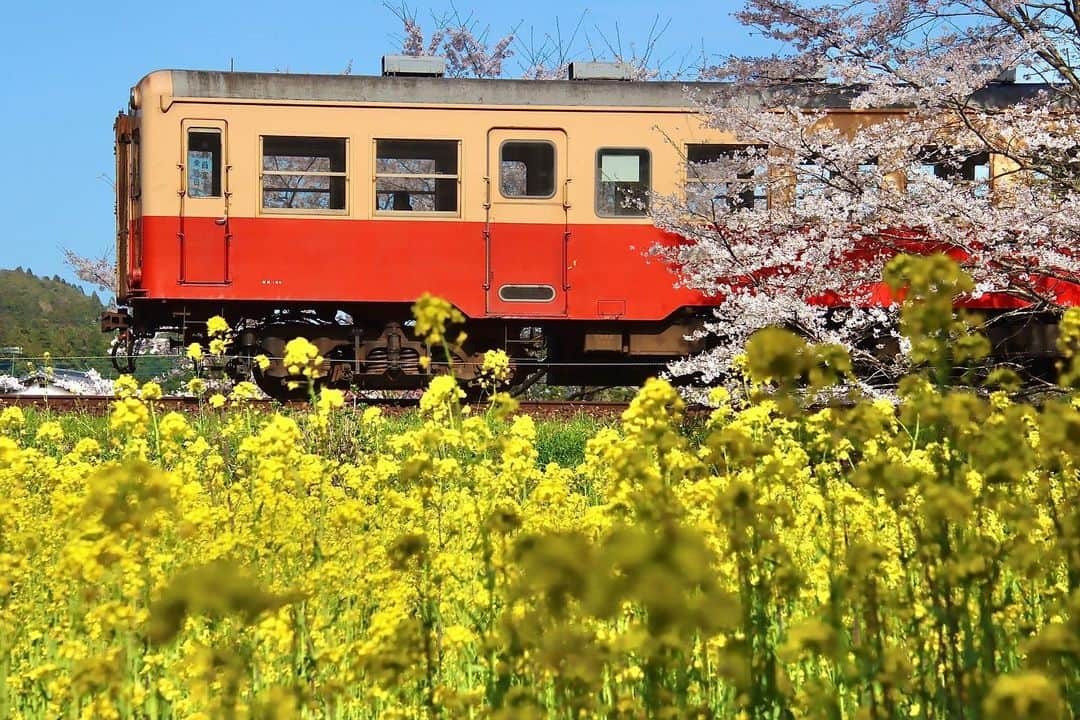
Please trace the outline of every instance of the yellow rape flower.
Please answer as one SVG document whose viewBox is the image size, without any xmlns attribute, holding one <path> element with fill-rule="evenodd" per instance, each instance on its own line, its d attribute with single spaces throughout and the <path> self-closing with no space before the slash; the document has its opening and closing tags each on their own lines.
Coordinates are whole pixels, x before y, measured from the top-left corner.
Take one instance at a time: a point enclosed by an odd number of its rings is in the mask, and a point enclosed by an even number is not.
<svg viewBox="0 0 1080 720">
<path fill-rule="evenodd" d="M 207 388 L 205 380 L 196 377 L 189 380 L 187 384 L 188 392 L 195 396 L 200 396 L 205 393 Z"/>
<path fill-rule="evenodd" d="M 220 316 L 213 316 L 207 320 L 207 333 L 212 337 L 222 336 L 228 333 L 230 329 L 230 327 L 225 319 Z"/>
<path fill-rule="evenodd" d="M 138 394 L 139 386 L 135 378 L 129 375 L 122 375 L 113 382 L 113 391 L 116 396 L 120 398 L 125 398 L 134 397 Z"/>
<path fill-rule="evenodd" d="M 420 400 L 420 412 L 434 413 L 437 417 L 444 414 L 450 405 L 456 405 L 460 399 L 465 398 L 465 393 L 459 387 L 455 378 L 449 375 L 441 375 L 433 378 Z"/>
<path fill-rule="evenodd" d="M 187 420 L 182 414 L 175 412 L 168 412 L 161 420 L 158 425 L 159 431 L 163 440 L 167 440 L 178 444 L 183 441 L 193 437 L 194 433 Z"/>
<path fill-rule="evenodd" d="M 163 394 L 161 386 L 157 383 L 152 381 L 148 381 L 141 387 L 140 396 L 143 400 L 156 400 L 162 398 Z"/>
<path fill-rule="evenodd" d="M 462 323 L 466 320 L 463 315 L 446 300 L 424 293 L 411 308 L 416 321 L 415 332 L 417 336 L 423 338 L 428 345 L 440 344 L 445 341 L 448 323 Z"/>
<path fill-rule="evenodd" d="M 260 391 L 253 383 L 246 381 L 242 381 L 234 386 L 228 398 L 235 403 L 242 403 L 246 401 L 254 399 L 260 396 Z"/>
<path fill-rule="evenodd" d="M 113 408 L 110 418 L 110 429 L 115 432 L 126 432 L 136 436 L 145 433 L 149 420 L 149 412 L 144 404 L 136 398 L 131 396 L 121 398 L 113 403 Z"/>
<path fill-rule="evenodd" d="M 320 414 L 327 415 L 334 409 L 343 407 L 344 403 L 344 394 L 342 390 L 327 388 L 323 388 L 320 392 L 319 398 L 317 402 L 317 409 Z"/>
<path fill-rule="evenodd" d="M 1019 718 L 1034 720 L 1058 720 L 1062 715 L 1063 708 L 1059 691 L 1055 683 L 1041 673 L 1032 671 L 1023 671 L 1001 676 L 995 681 L 983 704 L 984 711 L 990 720 L 1015 720 Z"/>
<path fill-rule="evenodd" d="M 48 421 L 43 423 L 39 426 L 35 436 L 37 442 L 59 443 L 64 437 L 64 433 L 59 422 L 53 421 Z"/>
<path fill-rule="evenodd" d="M 366 426 L 373 428 L 375 428 L 381 425 L 385 422 L 381 408 L 377 406 L 370 406 L 365 409 L 361 416 L 361 423 Z"/>
<path fill-rule="evenodd" d="M 287 343 L 285 349 L 284 362 L 290 374 L 299 375 L 314 379 L 321 376 L 320 366 L 324 361 L 316 346 L 303 337 L 297 337 Z"/>
<path fill-rule="evenodd" d="M 484 353 L 481 369 L 482 373 L 489 377 L 496 383 L 505 383 L 510 379 L 512 372 L 510 360 L 506 352 L 501 350 L 489 350 Z"/>
<path fill-rule="evenodd" d="M 13 434 L 21 430 L 25 422 L 25 418 L 22 410 L 17 406 L 11 406 L 3 409 L 0 413 L 0 432 L 7 434 Z"/>
</svg>

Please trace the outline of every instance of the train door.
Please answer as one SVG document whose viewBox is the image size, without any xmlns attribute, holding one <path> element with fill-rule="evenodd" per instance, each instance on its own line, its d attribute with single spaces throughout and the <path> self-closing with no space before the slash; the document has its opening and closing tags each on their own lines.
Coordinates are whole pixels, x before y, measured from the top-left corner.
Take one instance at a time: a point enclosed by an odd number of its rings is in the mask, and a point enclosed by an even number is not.
<svg viewBox="0 0 1080 720">
<path fill-rule="evenodd" d="M 226 122 L 219 120 L 188 120 L 182 122 L 183 154 L 180 164 L 181 176 L 180 199 L 180 225 L 179 229 L 180 255 L 179 279 L 181 283 L 196 284 L 225 284 L 229 282 L 229 247 L 230 235 L 228 209 L 229 200 L 228 183 L 228 147 Z"/>
<path fill-rule="evenodd" d="M 565 315 L 567 307 L 567 247 L 569 239 L 567 192 L 568 177 L 567 138 L 562 129 L 524 129 L 494 128 L 488 132 L 488 148 L 485 238 L 486 272 L 484 284 L 487 312 L 494 315 L 541 317 Z"/>
<path fill-rule="evenodd" d="M 117 265 L 116 284 L 117 300 L 122 303 L 128 296 L 133 280 L 137 283 L 141 280 L 142 262 L 141 219 L 141 180 L 139 174 L 139 131 L 134 116 L 120 112 L 115 122 L 116 190 L 116 249 Z"/>
</svg>

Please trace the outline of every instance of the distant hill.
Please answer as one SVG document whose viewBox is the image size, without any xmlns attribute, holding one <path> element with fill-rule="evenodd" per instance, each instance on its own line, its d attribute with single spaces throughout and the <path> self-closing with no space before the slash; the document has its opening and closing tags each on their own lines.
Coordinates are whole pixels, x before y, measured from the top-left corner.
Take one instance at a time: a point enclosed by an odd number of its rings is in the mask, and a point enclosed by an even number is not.
<svg viewBox="0 0 1080 720">
<path fill-rule="evenodd" d="M 51 278 L 34 276 L 29 269 L 17 268 L 13 270 L 0 269 L 0 347 L 21 346 L 24 357 L 38 357 L 48 350 L 56 359 L 65 356 L 93 356 L 105 354 L 111 338 L 99 331 L 98 318 L 104 307 L 96 293 L 87 296 L 79 287 L 56 276 Z M 89 365 L 101 367 L 102 363 L 58 362 L 57 366 L 85 367 Z M 17 366 L 16 372 L 23 370 Z"/>
</svg>

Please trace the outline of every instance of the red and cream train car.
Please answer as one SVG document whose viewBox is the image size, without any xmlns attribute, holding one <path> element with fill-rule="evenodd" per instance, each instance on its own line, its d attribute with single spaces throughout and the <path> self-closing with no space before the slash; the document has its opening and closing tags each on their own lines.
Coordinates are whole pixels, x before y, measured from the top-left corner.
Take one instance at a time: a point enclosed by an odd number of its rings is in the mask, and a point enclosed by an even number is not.
<svg viewBox="0 0 1080 720">
<path fill-rule="evenodd" d="M 685 82 L 471 80 L 399 76 L 326 76 L 163 70 L 146 75 L 132 90 L 129 109 L 117 119 L 119 302 L 129 310 L 108 320 L 130 338 L 171 330 L 180 343 L 204 340 L 206 319 L 220 313 L 238 330 L 231 373 L 247 376 L 255 353 L 279 358 L 288 339 L 304 335 L 329 359 L 328 382 L 373 387 L 412 387 L 427 379 L 419 359 L 429 351 L 408 331 L 409 307 L 424 291 L 448 299 L 467 316 L 468 342 L 452 349 L 462 379 L 474 377 L 479 352 L 504 347 L 522 368 L 543 359 L 551 383 L 593 384 L 636 381 L 693 349 L 685 337 L 715 301 L 677 286 L 672 270 L 645 254 L 655 243 L 676 241 L 655 229 L 643 204 L 650 192 L 675 193 L 686 180 L 685 157 L 722 151 L 740 140 L 730 134 L 704 127 L 688 101 Z M 284 395 L 285 367 L 279 361 L 255 377 L 270 394 Z"/>
</svg>

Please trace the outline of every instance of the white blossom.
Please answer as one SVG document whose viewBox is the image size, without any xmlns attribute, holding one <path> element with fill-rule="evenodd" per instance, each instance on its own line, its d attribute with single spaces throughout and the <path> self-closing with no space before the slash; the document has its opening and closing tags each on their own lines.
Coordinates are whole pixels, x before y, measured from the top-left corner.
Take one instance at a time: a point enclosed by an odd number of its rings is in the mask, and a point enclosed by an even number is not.
<svg viewBox="0 0 1080 720">
<path fill-rule="evenodd" d="M 113 394 L 113 379 L 104 379 L 96 369 L 89 369 L 82 378 L 74 378 L 66 374 L 58 375 L 51 380 L 53 384 L 75 395 L 83 395 L 100 396 Z"/>
<path fill-rule="evenodd" d="M 24 388 L 21 382 L 16 378 L 12 376 L 4 374 L 0 374 L 0 393 L 8 393 L 22 391 Z"/>
</svg>

